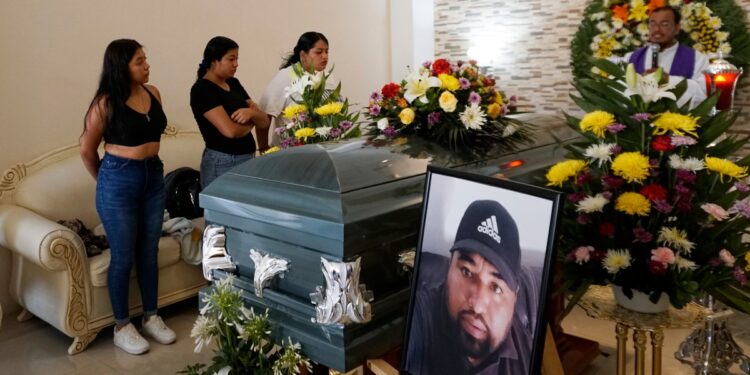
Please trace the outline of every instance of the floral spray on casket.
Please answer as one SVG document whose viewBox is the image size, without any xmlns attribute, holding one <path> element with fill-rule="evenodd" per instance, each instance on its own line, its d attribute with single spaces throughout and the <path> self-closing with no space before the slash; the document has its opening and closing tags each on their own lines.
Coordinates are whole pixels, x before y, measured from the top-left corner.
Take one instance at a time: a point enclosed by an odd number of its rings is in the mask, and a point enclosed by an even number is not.
<svg viewBox="0 0 750 375">
<path fill-rule="evenodd" d="M 747 140 L 725 135 L 738 113 L 729 111 L 710 114 L 717 100 L 715 94 L 692 109 L 677 102 L 686 89 L 686 82 L 673 86 L 661 83 L 662 70 L 643 76 L 636 74 L 632 65 L 627 67 L 627 73 L 619 66 L 605 60 L 595 60 L 594 65 L 604 73 L 574 80 L 574 84 L 580 95 L 572 98 L 586 113 L 581 119 L 567 115 L 567 123 L 583 135 L 584 140 L 567 147 L 570 152 L 568 159 L 551 167 L 546 174 L 548 185 L 563 189 L 567 194 L 560 245 L 563 270 L 563 290 L 575 289 L 568 312 L 591 284 L 613 284 L 621 287 L 626 296 L 632 298 L 633 291 L 645 292 L 653 303 L 664 297 L 676 308 L 681 308 L 694 298 L 707 292 L 734 308 L 750 313 L 746 284 L 750 261 L 749 244 L 742 239 L 750 223 L 750 205 L 746 199 L 750 191 L 745 181 L 749 159 L 734 156 Z"/>
</svg>

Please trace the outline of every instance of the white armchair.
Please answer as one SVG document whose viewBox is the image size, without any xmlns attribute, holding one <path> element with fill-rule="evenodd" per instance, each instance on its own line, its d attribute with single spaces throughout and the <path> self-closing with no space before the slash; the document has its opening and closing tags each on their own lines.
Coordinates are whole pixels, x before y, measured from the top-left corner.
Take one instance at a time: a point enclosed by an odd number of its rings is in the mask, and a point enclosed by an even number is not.
<svg viewBox="0 0 750 375">
<path fill-rule="evenodd" d="M 19 322 L 35 315 L 74 339 L 67 352 L 73 355 L 84 350 L 94 339 L 100 330 L 114 323 L 106 282 L 110 251 L 88 258 L 82 239 L 71 230 L 57 223 L 57 220 L 79 218 L 88 228 L 93 228 L 100 223 L 95 207 L 95 182 L 85 170 L 79 158 L 77 145 L 71 145 L 48 153 L 30 162 L 19 164 L 4 173 L 0 182 L 0 246 L 12 252 L 10 295 L 23 309 L 18 318 Z M 159 246 L 159 280 L 158 303 L 160 307 L 194 296 L 207 285 L 200 267 L 182 262 L 180 242 L 171 237 L 162 237 Z M 168 172 L 184 165 L 198 169 L 203 142 L 198 132 L 180 132 L 171 126 L 162 139 L 160 155 Z M 142 311 L 136 280 L 133 273 L 130 290 L 130 313 L 136 314 Z"/>
</svg>

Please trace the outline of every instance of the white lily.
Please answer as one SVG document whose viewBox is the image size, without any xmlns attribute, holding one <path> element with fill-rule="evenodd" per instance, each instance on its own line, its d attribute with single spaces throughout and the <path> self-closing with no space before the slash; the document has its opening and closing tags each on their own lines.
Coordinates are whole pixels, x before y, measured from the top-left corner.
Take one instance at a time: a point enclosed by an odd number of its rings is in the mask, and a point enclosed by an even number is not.
<svg viewBox="0 0 750 375">
<path fill-rule="evenodd" d="M 305 88 L 313 84 L 310 74 L 303 74 L 302 76 L 296 79 L 292 80 L 291 85 L 285 88 L 285 98 L 290 96 L 296 94 L 300 96 L 304 93 Z"/>
<path fill-rule="evenodd" d="M 656 71 L 644 76 L 636 73 L 633 64 L 629 64 L 626 71 L 626 80 L 627 88 L 624 93 L 625 96 L 630 97 L 638 95 L 643 99 L 646 104 L 656 101 L 662 98 L 667 98 L 673 100 L 677 99 L 674 93 L 668 91 L 674 88 L 674 85 L 669 83 L 662 85 L 658 84 L 662 76 L 662 68 L 658 68 Z"/>
<path fill-rule="evenodd" d="M 423 103 L 427 103 L 428 101 L 426 93 L 429 88 L 436 87 L 440 87 L 441 83 L 437 77 L 433 77 L 426 73 L 412 72 L 406 79 L 407 83 L 405 89 L 404 98 L 411 104 L 415 99 L 419 99 Z"/>
<path fill-rule="evenodd" d="M 310 81 L 312 85 L 313 89 L 317 89 L 319 87 L 323 80 L 325 72 L 323 71 L 319 71 L 314 74 L 307 73 L 304 73 L 310 77 Z"/>
</svg>

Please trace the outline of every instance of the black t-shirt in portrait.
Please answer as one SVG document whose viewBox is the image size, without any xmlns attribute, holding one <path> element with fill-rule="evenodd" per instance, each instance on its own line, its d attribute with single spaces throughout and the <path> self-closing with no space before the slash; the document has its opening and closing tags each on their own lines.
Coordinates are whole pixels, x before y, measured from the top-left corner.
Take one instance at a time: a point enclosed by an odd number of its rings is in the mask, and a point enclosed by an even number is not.
<svg viewBox="0 0 750 375">
<path fill-rule="evenodd" d="M 197 80 L 191 89 L 190 98 L 191 108 L 207 148 L 229 154 L 238 155 L 255 153 L 256 145 L 251 132 L 240 138 L 229 138 L 222 135 L 219 130 L 203 115 L 208 111 L 219 106 L 223 107 L 229 117 L 238 109 L 248 107 L 247 101 L 250 97 L 239 81 L 235 78 L 230 78 L 226 80 L 231 90 L 227 91 L 209 80 L 201 78 Z"/>
</svg>

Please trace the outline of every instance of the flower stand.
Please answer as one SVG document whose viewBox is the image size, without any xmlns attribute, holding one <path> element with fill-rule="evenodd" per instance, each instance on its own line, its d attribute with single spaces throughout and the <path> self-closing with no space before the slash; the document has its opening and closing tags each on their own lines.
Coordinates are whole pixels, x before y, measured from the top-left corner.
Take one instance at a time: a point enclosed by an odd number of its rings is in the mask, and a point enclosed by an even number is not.
<svg viewBox="0 0 750 375">
<path fill-rule="evenodd" d="M 697 374 L 709 374 L 717 372 L 724 372 L 728 373 L 730 368 L 736 363 L 744 374 L 750 374 L 750 357 L 746 356 L 734 339 L 727 325 L 728 318 L 735 312 L 715 300 L 712 296 L 708 295 L 698 301 L 703 306 L 708 309 L 711 313 L 706 319 L 704 324 L 696 329 L 681 342 L 675 354 L 675 358 L 684 363 L 692 365 L 695 369 Z"/>
<path fill-rule="evenodd" d="M 619 306 L 615 301 L 612 289 L 608 286 L 591 286 L 578 303 L 590 318 L 610 320 L 616 323 L 615 331 L 617 339 L 617 375 L 625 375 L 627 370 L 626 361 L 626 348 L 629 330 L 632 328 L 635 353 L 635 375 L 645 375 L 645 361 L 647 337 L 651 338 L 652 360 L 652 375 L 661 375 L 661 364 L 664 329 L 690 328 L 701 324 L 707 316 L 706 310 L 701 306 L 692 302 L 682 309 L 677 309 L 670 307 L 666 312 L 649 314 L 635 312 Z"/>
</svg>

